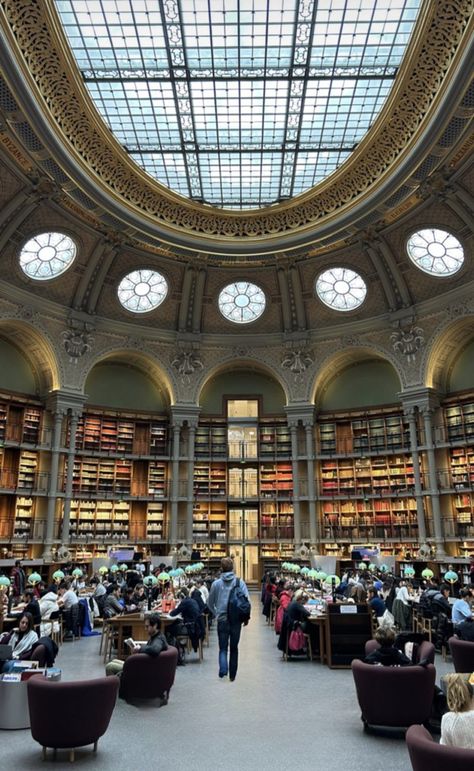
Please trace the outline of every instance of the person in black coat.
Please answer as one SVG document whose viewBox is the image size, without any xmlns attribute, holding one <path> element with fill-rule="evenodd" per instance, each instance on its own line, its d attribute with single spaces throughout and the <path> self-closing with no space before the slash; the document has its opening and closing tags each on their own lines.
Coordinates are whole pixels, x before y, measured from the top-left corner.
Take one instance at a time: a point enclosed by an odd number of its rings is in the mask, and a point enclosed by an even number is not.
<svg viewBox="0 0 474 771">
<path fill-rule="evenodd" d="M 175 637 L 184 634 L 189 636 L 194 651 L 198 650 L 200 640 L 204 639 L 205 633 L 204 620 L 198 604 L 195 599 L 189 597 L 187 589 L 183 587 L 177 596 L 180 600 L 179 606 L 170 612 L 170 616 L 177 616 L 178 614 L 182 616 L 183 621 L 178 620 L 168 627 L 167 634 L 171 635 Z"/>
<path fill-rule="evenodd" d="M 292 631 L 299 626 L 304 632 L 306 628 L 306 621 L 310 614 L 304 606 L 308 599 L 308 596 L 303 589 L 298 589 L 283 615 L 282 627 L 277 646 L 280 651 L 286 654 L 287 646 L 287 638 Z"/>
<path fill-rule="evenodd" d="M 379 643 L 380 647 L 369 654 L 365 657 L 365 663 L 373 664 L 377 664 L 385 666 L 407 666 L 411 665 L 410 659 L 394 645 L 395 641 L 395 632 L 391 627 L 381 626 L 375 631 L 375 640 Z"/>
</svg>

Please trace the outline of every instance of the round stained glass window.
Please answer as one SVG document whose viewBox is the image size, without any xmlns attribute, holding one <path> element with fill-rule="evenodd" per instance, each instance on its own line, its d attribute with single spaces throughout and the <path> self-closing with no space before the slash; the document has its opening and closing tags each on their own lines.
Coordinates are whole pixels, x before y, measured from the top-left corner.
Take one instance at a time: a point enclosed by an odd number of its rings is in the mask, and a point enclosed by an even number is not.
<svg viewBox="0 0 474 771">
<path fill-rule="evenodd" d="M 140 269 L 127 274 L 121 281 L 118 287 L 117 292 L 119 300 L 123 307 L 130 311 L 137 313 L 143 313 L 151 311 L 160 305 L 165 298 L 168 292 L 168 284 L 163 275 L 153 270 L 147 269 Z"/>
<path fill-rule="evenodd" d="M 262 314 L 265 308 L 266 302 L 265 294 L 259 287 L 252 283 L 243 281 L 228 285 L 220 292 L 218 300 L 219 310 L 225 318 L 235 323 L 243 324 L 251 322 L 259 318 Z"/>
<path fill-rule="evenodd" d="M 355 309 L 363 303 L 367 293 L 367 287 L 361 276 L 352 270 L 347 268 L 337 267 L 325 271 L 317 278 L 315 286 L 316 294 L 322 302 L 334 310 L 343 311 L 350 311 Z"/>
<path fill-rule="evenodd" d="M 46 280 L 54 278 L 60 275 L 68 269 L 76 257 L 77 249 L 76 245 L 70 237 L 62 233 L 54 232 L 45 232 L 37 235 L 30 239 L 22 248 L 19 258 L 20 267 L 27 276 L 36 280 Z"/>
<path fill-rule="evenodd" d="M 464 253 L 463 248 L 458 239 L 448 232 L 433 228 L 420 230 L 411 235 L 407 242 L 407 251 L 410 258 L 418 268 L 429 274 L 437 276 L 450 276 L 457 272 L 461 267 L 464 261 Z"/>
</svg>

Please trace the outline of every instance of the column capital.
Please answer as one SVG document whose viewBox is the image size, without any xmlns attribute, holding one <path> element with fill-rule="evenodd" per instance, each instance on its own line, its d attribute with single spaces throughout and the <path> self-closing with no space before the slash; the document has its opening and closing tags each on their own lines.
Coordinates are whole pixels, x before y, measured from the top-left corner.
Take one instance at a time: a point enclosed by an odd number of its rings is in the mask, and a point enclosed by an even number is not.
<svg viewBox="0 0 474 771">
<path fill-rule="evenodd" d="M 186 423 L 190 426 L 197 427 L 201 410 L 200 406 L 194 405 L 176 404 L 170 407 L 171 417 L 171 421 L 173 428 L 176 423 L 181 427 Z"/>
<path fill-rule="evenodd" d="M 294 426 L 296 427 L 300 422 L 304 425 L 314 425 L 315 421 L 315 408 L 314 404 L 302 403 L 304 404 L 290 404 L 284 407 L 284 410 L 287 416 L 288 427 Z"/>
<path fill-rule="evenodd" d="M 439 407 L 440 402 L 439 395 L 434 389 L 423 386 L 413 386 L 399 393 L 398 395 L 403 407 L 404 413 L 408 415 L 410 410 L 418 408 L 419 412 L 427 409 L 433 411 Z"/>
<path fill-rule="evenodd" d="M 84 405 L 88 397 L 85 394 L 77 392 L 58 389 L 50 392 L 45 399 L 46 406 L 53 414 L 60 411 L 64 414 L 67 414 L 68 410 L 75 414 L 79 417 L 83 411 Z"/>
</svg>

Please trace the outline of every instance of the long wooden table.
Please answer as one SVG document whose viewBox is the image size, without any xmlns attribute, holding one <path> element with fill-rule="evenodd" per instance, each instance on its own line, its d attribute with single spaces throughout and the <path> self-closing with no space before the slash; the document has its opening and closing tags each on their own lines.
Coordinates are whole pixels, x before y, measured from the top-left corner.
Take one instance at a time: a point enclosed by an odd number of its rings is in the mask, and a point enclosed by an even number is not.
<svg viewBox="0 0 474 771">
<path fill-rule="evenodd" d="M 319 658 L 322 663 L 327 663 L 327 614 L 320 614 L 316 615 L 310 615 L 307 620 L 312 626 L 318 627 L 319 631 L 319 652 L 320 650 Z"/>
<path fill-rule="evenodd" d="M 125 659 L 131 652 L 124 642 L 126 638 L 131 637 L 137 641 L 145 639 L 145 633 L 144 626 L 146 614 L 132 613 L 115 616 L 107 621 L 114 627 L 117 632 L 117 658 Z M 164 634 L 167 627 L 176 621 L 183 618 L 179 615 L 172 617 L 167 614 L 160 614 L 160 632 Z"/>
</svg>

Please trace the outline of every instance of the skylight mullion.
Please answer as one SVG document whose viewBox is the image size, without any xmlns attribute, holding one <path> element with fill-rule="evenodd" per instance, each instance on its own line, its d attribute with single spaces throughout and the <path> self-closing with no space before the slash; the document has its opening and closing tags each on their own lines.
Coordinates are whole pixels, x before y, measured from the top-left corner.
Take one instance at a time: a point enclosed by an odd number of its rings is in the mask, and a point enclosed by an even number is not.
<svg viewBox="0 0 474 771">
<path fill-rule="evenodd" d="M 202 199 L 202 191 L 196 147 L 196 142 L 191 97 L 186 69 L 186 61 L 183 40 L 183 29 L 179 3 L 175 0 L 169 0 L 165 3 L 159 0 L 159 4 L 170 71 L 170 80 L 172 85 L 181 142 L 181 148 L 185 161 L 185 169 L 189 192 L 189 196 L 194 199 Z"/>
<path fill-rule="evenodd" d="M 211 0 L 208 0 L 207 6 L 209 25 L 209 30 L 211 42 L 211 60 L 213 77 L 212 78 L 216 128 L 217 148 L 221 147 L 220 134 L 218 103 L 216 89 L 216 81 L 214 76 L 215 68 L 214 46 L 212 45 L 213 35 L 212 13 Z M 224 205 L 223 177 L 222 172 L 222 154 L 218 148 L 218 160 L 220 173 L 218 177 L 218 185 L 221 203 L 221 205 Z M 211 168 L 209 171 L 209 180 L 211 180 L 212 170 Z"/>
</svg>

